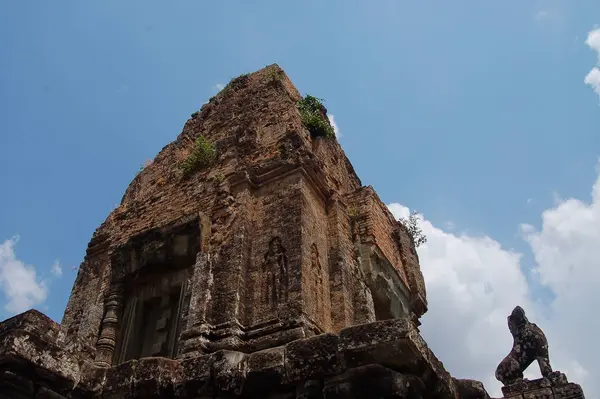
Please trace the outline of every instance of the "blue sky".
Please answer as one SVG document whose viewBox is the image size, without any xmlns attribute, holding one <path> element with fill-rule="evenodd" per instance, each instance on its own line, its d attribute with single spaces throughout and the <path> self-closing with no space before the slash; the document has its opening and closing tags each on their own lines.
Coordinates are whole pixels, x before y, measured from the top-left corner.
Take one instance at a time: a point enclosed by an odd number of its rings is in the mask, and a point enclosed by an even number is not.
<svg viewBox="0 0 600 399">
<path fill-rule="evenodd" d="M 520 268 L 526 271 L 535 266 L 537 257 L 530 241 L 524 240 L 518 226 L 525 223 L 542 230 L 542 213 L 558 204 L 557 198 L 576 198 L 589 202 L 600 146 L 598 97 L 584 79 L 599 57 L 584 41 L 600 21 L 600 2 L 589 0 L 505 1 L 501 2 L 313 1 L 284 5 L 276 1 L 168 2 L 150 1 L 55 2 L 3 0 L 0 15 L 0 183 L 0 243 L 18 235 L 10 250 L 15 260 L 35 268 L 37 280 L 46 284 L 47 300 L 35 305 L 59 322 L 76 275 L 71 266 L 80 264 L 92 233 L 114 207 L 141 164 L 178 135 L 186 119 L 231 78 L 278 62 L 301 92 L 323 97 L 341 132 L 340 141 L 364 184 L 373 185 L 385 203 L 398 203 L 419 210 L 430 224 L 457 236 L 490 237 L 505 249 L 521 253 Z M 557 293 L 530 280 L 530 294 L 537 300 L 549 300 Z M 56 259 L 62 266 L 61 277 L 51 270 Z M 13 314 L 0 307 L 0 319 Z"/>
</svg>

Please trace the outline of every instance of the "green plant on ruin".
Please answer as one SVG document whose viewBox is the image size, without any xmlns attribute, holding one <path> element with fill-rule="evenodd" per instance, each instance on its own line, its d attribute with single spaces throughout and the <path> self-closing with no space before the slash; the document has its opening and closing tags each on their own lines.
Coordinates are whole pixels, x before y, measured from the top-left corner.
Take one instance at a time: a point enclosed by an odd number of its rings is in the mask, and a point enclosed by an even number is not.
<svg viewBox="0 0 600 399">
<path fill-rule="evenodd" d="M 245 87 L 249 80 L 249 74 L 243 74 L 239 76 L 230 80 L 230 82 L 223 88 L 222 92 L 225 92 L 229 90 L 234 90 L 234 91 L 242 88 Z"/>
<path fill-rule="evenodd" d="M 412 239 L 414 243 L 417 248 L 427 242 L 427 238 L 423 232 L 419 225 L 420 218 L 420 214 L 413 210 L 408 218 L 400 218 L 399 220 L 406 228 L 408 233 Z"/>
<path fill-rule="evenodd" d="M 144 169 L 145 168 L 143 164 L 141 164 L 138 170 L 135 175 L 137 177 Z"/>
<path fill-rule="evenodd" d="M 282 81 L 283 77 L 283 71 L 279 69 L 275 68 L 272 68 L 268 70 L 267 75 L 267 83 L 271 85 L 275 86 L 279 85 Z"/>
<path fill-rule="evenodd" d="M 147 160 L 142 164 L 141 164 L 137 172 L 136 173 L 136 177 L 147 167 L 151 165 L 153 162 L 153 160 Z"/>
<path fill-rule="evenodd" d="M 225 180 L 225 175 L 221 173 L 219 173 L 213 176 L 214 183 L 220 184 L 224 182 Z"/>
<path fill-rule="evenodd" d="M 312 137 L 319 137 L 334 138 L 335 134 L 334 130 L 327 118 L 324 111 L 324 107 L 322 103 L 323 100 L 307 94 L 303 99 L 299 101 L 297 106 L 300 114 L 303 125 L 308 129 Z"/>
<path fill-rule="evenodd" d="M 185 160 L 179 165 L 184 177 L 188 177 L 195 172 L 203 169 L 211 165 L 216 161 L 217 155 L 215 146 L 201 135 L 195 140 L 195 141 L 193 150 Z"/>
<path fill-rule="evenodd" d="M 350 218 L 354 218 L 358 216 L 358 213 L 355 207 L 354 206 L 350 206 L 348 209 L 348 215 Z"/>
</svg>

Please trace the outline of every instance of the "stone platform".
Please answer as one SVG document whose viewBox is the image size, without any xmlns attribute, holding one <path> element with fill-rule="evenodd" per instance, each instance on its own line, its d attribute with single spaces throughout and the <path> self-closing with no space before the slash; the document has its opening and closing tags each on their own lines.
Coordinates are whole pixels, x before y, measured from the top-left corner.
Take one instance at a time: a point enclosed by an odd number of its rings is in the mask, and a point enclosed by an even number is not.
<svg viewBox="0 0 600 399">
<path fill-rule="evenodd" d="M 569 383 L 565 374 L 557 371 L 550 374 L 547 378 L 543 378 L 532 380 L 523 379 L 509 385 L 504 386 L 502 390 L 504 397 L 509 399 L 584 399 L 584 394 L 580 385 L 573 383 Z"/>
<path fill-rule="evenodd" d="M 58 325 L 37 311 L 29 311 L 1 323 L 0 397 L 16 399 L 36 398 L 321 398 L 459 398 L 460 382 L 452 378 L 426 345 L 412 322 L 398 319 L 364 324 L 344 329 L 338 334 L 323 334 L 249 354 L 225 350 L 186 359 L 170 359 L 158 357 L 133 360 L 111 367 L 97 367 L 82 347 L 62 347 Z"/>
</svg>

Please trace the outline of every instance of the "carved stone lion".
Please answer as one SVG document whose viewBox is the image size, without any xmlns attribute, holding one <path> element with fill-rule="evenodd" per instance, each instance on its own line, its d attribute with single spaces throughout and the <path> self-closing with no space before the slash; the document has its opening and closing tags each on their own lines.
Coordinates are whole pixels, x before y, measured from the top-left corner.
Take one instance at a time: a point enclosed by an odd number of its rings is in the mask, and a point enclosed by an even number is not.
<svg viewBox="0 0 600 399">
<path fill-rule="evenodd" d="M 543 377 L 549 377 L 552 373 L 552 369 L 550 365 L 547 340 L 543 332 L 536 324 L 529 322 L 525 315 L 525 311 L 518 305 L 507 318 L 509 329 L 513 337 L 513 346 L 511 351 L 497 367 L 495 377 L 506 386 L 523 378 L 523 373 L 532 362 L 537 360 L 541 373 Z"/>
</svg>

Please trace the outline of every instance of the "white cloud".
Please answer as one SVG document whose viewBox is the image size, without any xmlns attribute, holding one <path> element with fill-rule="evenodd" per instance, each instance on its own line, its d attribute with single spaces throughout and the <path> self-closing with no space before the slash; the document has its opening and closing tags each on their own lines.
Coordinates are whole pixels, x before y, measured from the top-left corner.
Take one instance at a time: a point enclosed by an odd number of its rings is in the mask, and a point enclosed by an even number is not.
<svg viewBox="0 0 600 399">
<path fill-rule="evenodd" d="M 598 28 L 589 32 L 587 38 L 585 42 L 592 50 L 596 52 L 598 60 L 596 65 L 600 66 L 600 28 Z M 591 86 L 594 91 L 600 96 L 600 69 L 597 67 L 593 67 L 584 79 L 584 83 Z"/>
<path fill-rule="evenodd" d="M 429 240 L 418 249 L 420 261 L 426 284 L 429 309 L 422 320 L 423 324 L 421 328 L 424 337 L 432 349 L 453 375 L 460 378 L 475 378 L 481 380 L 491 394 L 500 395 L 499 384 L 494 377 L 495 368 L 511 349 L 512 339 L 506 325 L 506 317 L 516 305 L 522 305 L 531 315 L 533 307 L 528 297 L 528 288 L 526 280 L 520 269 L 520 254 L 503 249 L 499 243 L 488 237 L 480 237 L 452 234 L 432 225 L 428 220 L 423 219 L 420 226 Z M 409 209 L 399 204 L 392 204 L 388 206 L 396 218 L 405 217 L 409 214 Z"/>
<path fill-rule="evenodd" d="M 15 252 L 15 247 L 18 241 L 18 236 L 0 243 L 0 289 L 7 299 L 7 302 L 4 307 L 6 311 L 16 314 L 29 309 L 34 306 L 42 303 L 47 298 L 47 289 L 46 284 L 38 279 L 35 268 L 32 266 L 24 264 L 21 260 L 17 259 Z"/>
<path fill-rule="evenodd" d="M 599 397 L 600 384 L 594 376 L 600 375 L 600 368 L 595 360 L 600 356 L 600 347 L 595 344 L 600 331 L 600 320 L 595 315 L 595 310 L 600 308 L 600 299 L 596 294 L 596 288 L 600 283 L 600 268 L 596 259 L 600 259 L 600 177 L 594 186 L 591 205 L 575 199 L 561 200 L 553 207 L 543 212 L 541 229 L 526 224 L 520 225 L 522 235 L 531 248 L 536 264 L 530 280 L 549 288 L 555 296 L 554 300 L 540 300 L 544 294 L 526 278 L 521 260 L 523 255 L 507 249 L 490 237 L 446 232 L 426 219 L 421 220 L 421 227 L 429 240 L 417 250 L 426 283 L 429 309 L 422 320 L 421 331 L 428 344 L 452 374 L 460 378 L 474 378 L 482 381 L 492 396 L 501 396 L 500 385 L 494 378 L 495 367 L 511 349 L 512 341 L 505 319 L 515 305 L 524 306 L 530 320 L 540 326 L 545 332 L 549 341 L 551 362 L 554 369 L 565 372 L 571 381 L 582 384 L 588 398 Z M 396 217 L 407 217 L 409 209 L 399 204 L 392 204 L 388 206 Z M 535 362 L 524 374 L 529 378 L 539 378 L 540 372 Z"/>
<path fill-rule="evenodd" d="M 552 346 L 552 338 L 560 344 L 557 357 L 566 361 L 570 354 L 574 355 L 570 367 L 573 373 L 577 374 L 588 383 L 596 395 L 600 393 L 600 385 L 597 378 L 600 374 L 596 359 L 600 356 L 600 348 L 596 343 L 596 338 L 600 333 L 600 321 L 595 315 L 600 305 L 600 299 L 597 294 L 597 288 L 600 283 L 600 269 L 597 261 L 600 256 L 600 176 L 593 186 L 590 204 L 573 198 L 563 201 L 554 207 L 543 212 L 541 229 L 537 231 L 530 228 L 524 232 L 524 236 L 533 251 L 537 265 L 535 270 L 542 284 L 550 288 L 556 297 L 548 309 L 553 326 L 549 332 Z"/>
<path fill-rule="evenodd" d="M 600 69 L 596 67 L 594 67 L 586 76 L 584 80 L 584 83 L 590 85 L 596 93 L 600 96 Z"/>
<path fill-rule="evenodd" d="M 338 139 L 343 136 L 342 135 L 335 120 L 335 119 L 334 115 L 330 114 L 327 115 L 330 123 L 334 130 L 335 135 Z"/>
<path fill-rule="evenodd" d="M 225 85 L 220 83 L 217 83 L 214 87 L 217 91 L 218 92 L 219 92 L 224 89 Z"/>
<path fill-rule="evenodd" d="M 59 277 L 62 275 L 63 271 L 62 272 L 62 267 L 58 260 L 56 260 L 53 264 L 51 268 L 51 272 L 54 276 Z"/>
<path fill-rule="evenodd" d="M 599 28 L 589 32 L 585 43 L 593 50 L 598 54 L 599 59 L 600 61 L 600 28 Z"/>
</svg>

